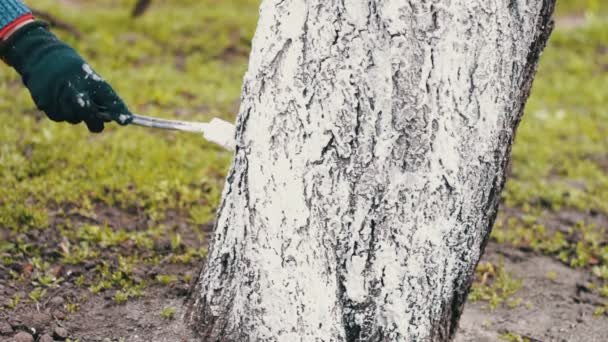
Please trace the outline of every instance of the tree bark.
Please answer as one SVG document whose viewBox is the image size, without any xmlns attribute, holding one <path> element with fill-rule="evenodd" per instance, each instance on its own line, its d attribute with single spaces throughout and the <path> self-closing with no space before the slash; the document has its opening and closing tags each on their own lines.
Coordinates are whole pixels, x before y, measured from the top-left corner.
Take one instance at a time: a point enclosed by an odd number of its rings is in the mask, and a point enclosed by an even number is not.
<svg viewBox="0 0 608 342">
<path fill-rule="evenodd" d="M 195 289 L 189 321 L 202 341 L 449 341 L 454 336 L 476 265 L 482 254 L 496 214 L 514 135 L 528 97 L 539 57 L 552 28 L 553 0 L 264 0 L 242 93 L 242 104 L 237 121 L 237 148 L 225 187 L 209 257 Z"/>
</svg>

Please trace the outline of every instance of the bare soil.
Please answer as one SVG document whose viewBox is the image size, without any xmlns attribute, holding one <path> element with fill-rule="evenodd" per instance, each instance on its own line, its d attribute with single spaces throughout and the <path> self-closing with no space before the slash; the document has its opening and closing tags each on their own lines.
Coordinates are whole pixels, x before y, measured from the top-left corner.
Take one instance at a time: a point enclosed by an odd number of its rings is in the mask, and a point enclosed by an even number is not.
<svg viewBox="0 0 608 342">
<path fill-rule="evenodd" d="M 57 223 L 69 220 L 77 227 L 88 224 L 108 226 L 114 229 L 126 228 L 130 231 L 146 230 L 150 224 L 143 213 L 137 210 L 122 210 L 98 204 L 94 216 L 84 216 L 71 212 L 68 205 L 59 210 L 49 210 L 51 226 L 43 230 L 30 230 L 19 235 L 22 245 L 36 246 L 42 260 L 50 262 L 51 273 L 64 279 L 59 286 L 51 286 L 38 304 L 30 300 L 28 296 L 34 288 L 31 259 L 19 257 L 10 265 L 0 264 L 0 342 L 15 341 L 15 336 L 21 332 L 29 333 L 37 342 L 46 334 L 53 336 L 56 328 L 65 328 L 71 340 L 83 342 L 130 341 L 188 341 L 188 331 L 182 323 L 185 305 L 190 294 L 191 284 L 183 280 L 183 276 L 189 275 L 193 278 L 199 273 L 202 262 L 200 258 L 193 258 L 191 262 L 175 263 L 164 261 L 171 252 L 171 243 L 166 235 L 160 235 L 151 250 L 144 249 L 128 241 L 104 250 L 98 258 L 75 264 L 61 264 L 62 239 Z M 91 292 L 88 286 L 77 286 L 77 279 L 83 276 L 87 284 L 93 284 L 98 276 L 97 268 L 104 261 L 116 267 L 117 255 L 157 256 L 163 259 L 158 265 L 136 265 L 130 277 L 149 284 L 140 298 L 130 298 L 126 303 L 119 303 L 114 299 L 115 289 L 103 290 L 96 294 Z M 185 214 L 169 211 L 163 223 L 183 237 L 182 251 L 188 247 L 197 248 L 206 247 L 206 241 L 200 242 Z M 156 279 L 156 275 L 176 275 L 177 279 L 168 284 L 160 284 Z M 161 312 L 166 308 L 176 309 L 173 318 L 162 317 Z M 0 242 L 9 236 L 9 229 L 0 226 Z M 17 295 L 22 299 L 14 309 L 10 308 L 10 301 Z M 208 224 L 200 227 L 203 233 L 209 233 L 214 225 Z M 78 305 L 74 311 L 68 311 L 66 304 Z M 10 280 L 17 274 L 23 277 L 23 281 Z"/>
<path fill-rule="evenodd" d="M 608 340 L 608 316 L 593 316 L 594 308 L 603 301 L 585 288 L 588 272 L 570 268 L 552 258 L 490 242 L 482 261 L 496 262 L 503 255 L 505 269 L 516 278 L 523 279 L 523 286 L 516 295 L 522 299 L 522 305 L 512 309 L 504 307 L 491 311 L 485 303 L 468 303 L 462 318 L 457 342 L 473 341 L 478 342 L 500 341 L 500 335 L 510 332 L 526 338 L 530 341 L 557 342 L 603 342 Z M 25 331 L 39 337 L 46 333 L 52 334 L 56 327 L 65 327 L 71 338 L 82 342 L 109 341 L 141 341 L 174 342 L 189 341 L 191 337 L 182 321 L 190 288 L 183 284 L 170 287 L 157 286 L 148 288 L 142 298 L 119 305 L 112 301 L 111 294 L 93 295 L 68 283 L 52 292 L 40 305 L 23 306 L 13 312 L 0 314 L 0 341 L 12 341 L 17 332 Z M 82 302 L 79 312 L 69 315 L 52 300 L 58 297 Z M 166 307 L 176 308 L 175 319 L 167 319 L 158 314 Z M 0 293 L 2 298 L 19 289 L 10 288 L 0 285 Z M 160 268 L 153 271 L 161 273 L 171 273 L 177 270 Z M 546 276 L 551 271 L 557 276 L 552 280 Z"/>
<path fill-rule="evenodd" d="M 552 258 L 499 245 L 490 242 L 482 261 L 497 262 L 500 255 L 504 256 L 505 269 L 515 277 L 523 280 L 523 285 L 516 295 L 522 299 L 522 305 L 512 309 L 504 307 L 491 311 L 485 303 L 467 303 L 460 325 L 460 332 L 455 342 L 481 342 L 500 341 L 499 336 L 509 332 L 516 334 L 531 341 L 556 342 L 608 342 L 608 319 L 605 315 L 593 316 L 595 309 L 602 301 L 598 296 L 591 293 L 586 287 L 588 272 L 570 268 Z M 552 280 L 547 276 L 551 271 L 557 276 Z"/>
</svg>

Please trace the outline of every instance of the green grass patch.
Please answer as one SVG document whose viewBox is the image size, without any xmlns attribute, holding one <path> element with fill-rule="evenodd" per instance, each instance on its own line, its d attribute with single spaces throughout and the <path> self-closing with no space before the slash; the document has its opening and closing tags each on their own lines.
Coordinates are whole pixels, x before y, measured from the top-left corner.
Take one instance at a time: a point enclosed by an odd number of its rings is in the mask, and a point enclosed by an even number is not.
<svg viewBox="0 0 608 342">
<path fill-rule="evenodd" d="M 171 307 L 166 307 L 162 309 L 160 313 L 161 317 L 165 318 L 166 319 L 171 320 L 175 318 L 176 309 Z"/>
<path fill-rule="evenodd" d="M 0 139 L 3 143 L 0 149 L 0 225 L 18 231 L 47 228 L 56 208 L 64 208 L 69 204 L 72 211 L 95 216 L 95 204 L 100 202 L 123 209 L 137 208 L 143 210 L 154 220 L 161 220 L 168 209 L 192 210 L 191 217 L 198 222 L 209 222 L 213 217 L 230 159 L 230 153 L 208 143 L 198 135 L 162 132 L 143 128 L 110 126 L 103 135 L 90 135 L 85 128 L 53 123 L 37 113 L 26 89 L 20 87 L 18 76 L 7 67 L 0 70 L 0 93 L 11 94 L 10 101 L 0 101 Z M 84 34 L 81 40 L 61 31 L 56 32 L 80 52 L 116 89 L 133 111 L 151 115 L 203 121 L 216 116 L 232 120 L 236 112 L 250 41 L 257 17 L 257 1 L 191 1 L 157 2 L 141 19 L 133 20 L 128 14 L 133 1 L 100 1 L 67 5 L 48 0 L 36 1 L 36 7 L 49 12 L 77 27 Z"/>
<path fill-rule="evenodd" d="M 608 67 L 608 23 L 572 31 L 556 31 L 542 58 L 540 67 L 522 124 L 519 130 L 513 152 L 513 171 L 503 195 L 508 206 L 545 207 L 554 210 L 569 207 L 584 210 L 594 209 L 608 214 L 608 111 L 608 87 L 608 75 L 606 71 Z"/>
<path fill-rule="evenodd" d="M 521 303 L 521 298 L 513 298 L 522 285 L 522 281 L 513 277 L 514 276 L 505 270 L 502 257 L 497 264 L 489 263 L 481 263 L 476 270 L 476 278 L 468 298 L 473 302 L 482 301 L 487 303 L 490 310 L 494 310 L 506 304 L 507 307 L 512 308 L 519 306 Z"/>
<path fill-rule="evenodd" d="M 505 332 L 500 335 L 499 338 L 504 341 L 515 342 L 531 342 L 531 340 L 516 333 L 512 332 Z"/>
</svg>

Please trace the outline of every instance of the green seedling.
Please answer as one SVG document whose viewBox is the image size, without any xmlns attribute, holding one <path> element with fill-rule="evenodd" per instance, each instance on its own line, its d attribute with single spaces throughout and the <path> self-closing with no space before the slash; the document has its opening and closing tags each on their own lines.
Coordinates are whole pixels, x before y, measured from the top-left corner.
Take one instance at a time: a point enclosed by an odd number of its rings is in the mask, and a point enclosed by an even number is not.
<svg viewBox="0 0 608 342">
<path fill-rule="evenodd" d="M 164 307 L 160 314 L 161 316 L 162 317 L 166 319 L 174 319 L 176 311 L 176 309 L 171 307 Z"/>
<path fill-rule="evenodd" d="M 515 333 L 511 332 L 505 332 L 499 336 L 500 339 L 505 341 L 514 342 L 530 342 L 530 339 L 527 338 Z"/>
<path fill-rule="evenodd" d="M 18 294 L 14 294 L 13 296 L 8 303 L 7 306 L 9 309 L 13 310 L 20 304 L 21 300 L 21 296 Z"/>
<path fill-rule="evenodd" d="M 484 301 L 488 303 L 490 310 L 494 310 L 505 302 L 510 309 L 520 305 L 522 299 L 516 298 L 510 298 L 522 287 L 522 281 L 518 279 L 514 279 L 511 274 L 504 269 L 504 263 L 501 257 L 498 264 L 496 265 L 490 263 L 480 264 L 477 269 L 476 274 L 476 282 L 474 282 L 469 298 L 472 302 L 479 301 Z"/>
<path fill-rule="evenodd" d="M 171 248 L 174 252 L 182 246 L 182 238 L 180 234 L 179 233 L 175 233 L 170 235 Z"/>
<path fill-rule="evenodd" d="M 79 304 L 73 303 L 66 303 L 64 306 L 65 310 L 70 314 L 73 314 L 79 311 L 80 309 L 80 308 Z"/>
<path fill-rule="evenodd" d="M 157 275 L 156 278 L 157 281 L 161 284 L 165 286 L 166 286 L 177 281 L 177 276 L 173 275 Z"/>
<path fill-rule="evenodd" d="M 42 298 L 46 295 L 47 291 L 48 290 L 37 287 L 28 294 L 28 297 L 35 303 L 39 303 Z"/>
<path fill-rule="evenodd" d="M 114 296 L 113 299 L 115 302 L 120 304 L 124 303 L 129 299 L 129 295 L 125 292 L 121 291 L 117 291 Z"/>
</svg>

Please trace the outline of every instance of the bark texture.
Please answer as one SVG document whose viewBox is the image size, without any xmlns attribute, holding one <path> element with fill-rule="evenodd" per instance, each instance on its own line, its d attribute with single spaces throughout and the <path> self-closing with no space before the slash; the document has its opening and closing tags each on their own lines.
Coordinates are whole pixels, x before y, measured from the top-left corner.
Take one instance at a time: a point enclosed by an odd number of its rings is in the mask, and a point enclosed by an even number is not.
<svg viewBox="0 0 608 342">
<path fill-rule="evenodd" d="M 237 149 L 225 188 L 209 257 L 195 290 L 190 321 L 202 341 L 446 341 L 453 338 L 474 271 L 494 222 L 514 135 L 530 90 L 538 58 L 549 36 L 554 0 L 264 0 L 249 66 L 242 92 L 242 104 L 237 123 Z"/>
</svg>

